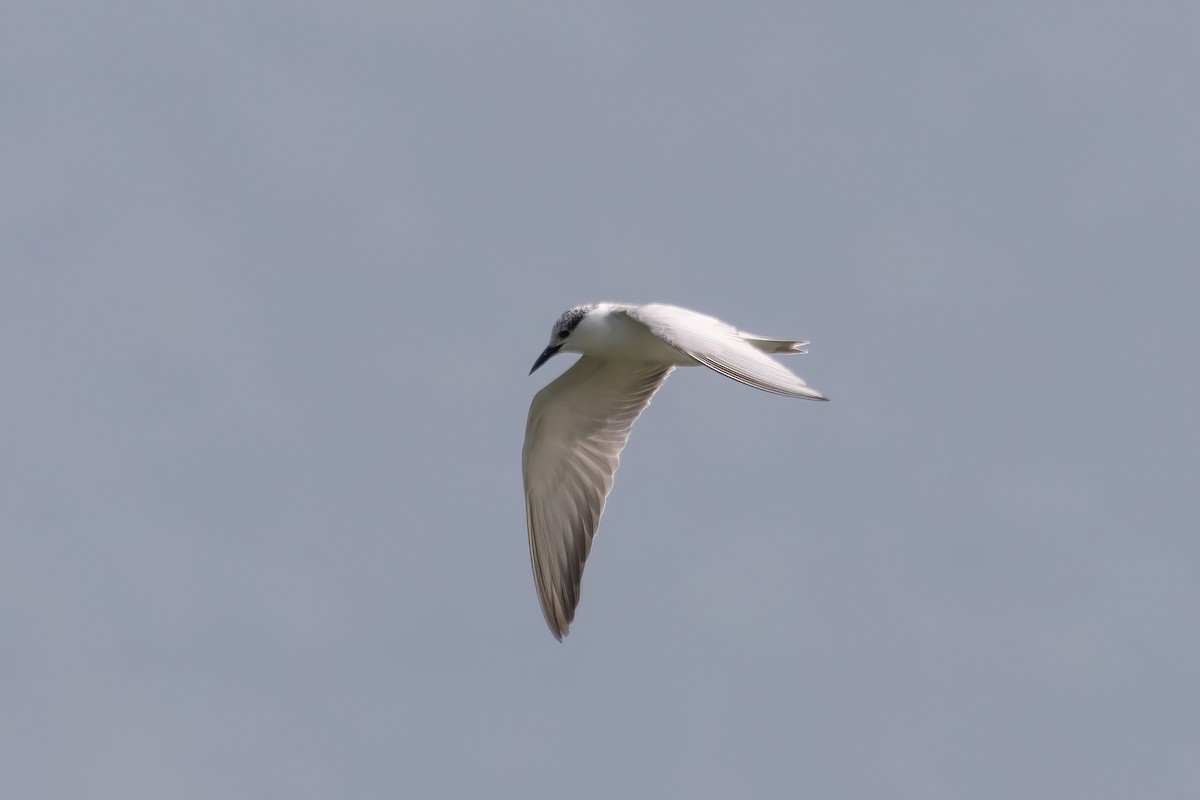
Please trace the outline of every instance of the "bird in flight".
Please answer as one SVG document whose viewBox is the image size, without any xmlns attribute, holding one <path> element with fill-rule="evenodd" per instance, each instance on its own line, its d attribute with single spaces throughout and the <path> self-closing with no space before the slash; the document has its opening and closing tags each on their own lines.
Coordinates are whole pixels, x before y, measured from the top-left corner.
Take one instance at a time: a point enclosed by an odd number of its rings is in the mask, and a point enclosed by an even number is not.
<svg viewBox="0 0 1200 800">
<path fill-rule="evenodd" d="M 529 409 L 522 459 L 530 555 L 539 599 L 548 626 L 558 641 L 567 634 L 578 604 L 582 571 L 632 425 L 676 366 L 703 365 L 734 380 L 765 391 L 796 398 L 827 400 L 770 355 L 804 353 L 807 342 L 771 338 L 747 333 L 710 316 L 672 305 L 600 303 L 569 308 L 553 325 L 550 342 L 532 366 L 531 374 L 560 351 L 583 354 L 570 368 L 536 394 Z"/>
</svg>

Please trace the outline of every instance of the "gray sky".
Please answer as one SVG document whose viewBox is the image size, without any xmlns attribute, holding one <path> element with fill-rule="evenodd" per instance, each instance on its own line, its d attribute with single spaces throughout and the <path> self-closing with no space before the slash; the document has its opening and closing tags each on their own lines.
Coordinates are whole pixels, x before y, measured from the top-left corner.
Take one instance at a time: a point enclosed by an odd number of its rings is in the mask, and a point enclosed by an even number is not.
<svg viewBox="0 0 1200 800">
<path fill-rule="evenodd" d="M 1200 795 L 1198 456 L 1200 137 L 1194 4 L 1020 1 L 1000 4 L 274 3 L 8 5 L 0 21 L 0 233 L 4 246 L 0 355 L 5 370 L 0 468 L 0 698 L 4 796 L 27 798 L 499 797 L 1180 798 Z M 572 635 L 560 646 L 542 622 L 528 563 L 518 459 L 529 398 L 571 360 L 525 375 L 564 307 L 601 300 L 680 303 L 765 334 L 812 338 L 811 354 L 792 364 L 833 402 L 811 405 L 752 391 L 704 370 L 676 372 L 635 430 L 593 550 Z"/>
</svg>

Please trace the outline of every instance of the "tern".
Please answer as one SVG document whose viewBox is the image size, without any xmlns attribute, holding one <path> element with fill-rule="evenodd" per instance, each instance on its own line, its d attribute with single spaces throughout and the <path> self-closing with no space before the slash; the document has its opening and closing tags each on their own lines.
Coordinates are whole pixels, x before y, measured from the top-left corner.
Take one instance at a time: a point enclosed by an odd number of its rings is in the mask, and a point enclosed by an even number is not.
<svg viewBox="0 0 1200 800">
<path fill-rule="evenodd" d="M 703 365 L 727 377 L 761 390 L 791 397 L 815 400 L 828 399 L 770 356 L 776 354 L 801 354 L 808 342 L 771 338 L 748 333 L 710 316 L 672 305 L 603 303 L 570 308 L 554 323 L 549 344 L 534 362 L 530 375 L 560 351 L 583 354 L 572 366 L 536 394 L 529 409 L 522 459 L 530 554 L 537 591 L 546 622 L 557 640 L 567 634 L 579 601 L 582 572 L 631 427 L 675 367 Z"/>
</svg>

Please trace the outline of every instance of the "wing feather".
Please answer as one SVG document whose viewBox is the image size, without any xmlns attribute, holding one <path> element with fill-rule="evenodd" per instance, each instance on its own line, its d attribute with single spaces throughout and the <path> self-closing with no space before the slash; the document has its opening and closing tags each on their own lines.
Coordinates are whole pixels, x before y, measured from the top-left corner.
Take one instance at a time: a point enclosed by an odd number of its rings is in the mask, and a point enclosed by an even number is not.
<svg viewBox="0 0 1200 800">
<path fill-rule="evenodd" d="M 631 427 L 674 367 L 662 364 L 612 361 L 583 356 L 558 378 L 542 389 L 531 402 L 522 459 L 531 563 L 544 616 L 553 634 L 559 639 L 567 633 L 578 604 L 582 572 Z"/>
<path fill-rule="evenodd" d="M 741 383 L 769 392 L 804 399 L 825 400 L 824 396 L 807 386 L 804 380 L 765 353 L 757 344 L 770 342 L 781 346 L 786 340 L 771 340 L 751 334 L 744 334 L 734 327 L 718 319 L 679 307 L 660 304 L 651 304 L 628 308 L 625 314 L 644 325 L 655 335 L 673 347 L 713 370 Z M 796 353 L 805 342 L 786 342 L 797 346 Z"/>
</svg>

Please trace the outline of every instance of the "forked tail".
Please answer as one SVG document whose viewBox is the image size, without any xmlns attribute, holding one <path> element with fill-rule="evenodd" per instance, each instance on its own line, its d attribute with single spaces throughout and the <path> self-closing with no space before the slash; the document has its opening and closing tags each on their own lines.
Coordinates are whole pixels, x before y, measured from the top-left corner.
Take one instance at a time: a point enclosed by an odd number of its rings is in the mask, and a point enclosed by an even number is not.
<svg viewBox="0 0 1200 800">
<path fill-rule="evenodd" d="M 810 341 L 797 341 L 772 338 L 741 332 L 742 338 L 762 352 L 772 354 L 803 354 L 807 352 L 804 348 Z"/>
</svg>

